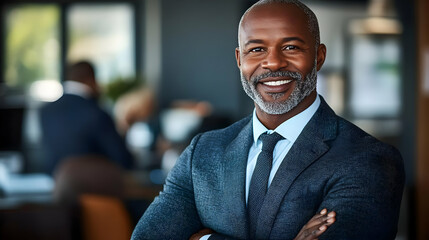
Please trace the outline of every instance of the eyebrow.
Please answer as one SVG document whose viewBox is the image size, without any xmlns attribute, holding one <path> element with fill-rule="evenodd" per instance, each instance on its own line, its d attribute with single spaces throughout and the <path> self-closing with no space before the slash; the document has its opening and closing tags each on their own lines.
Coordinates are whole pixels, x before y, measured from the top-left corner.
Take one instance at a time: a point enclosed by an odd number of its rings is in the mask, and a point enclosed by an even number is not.
<svg viewBox="0 0 429 240">
<path fill-rule="evenodd" d="M 306 42 L 302 39 L 298 37 L 287 37 L 282 39 L 282 43 L 283 42 L 298 41 L 304 43 Z M 247 46 L 250 44 L 260 44 L 264 42 L 264 40 L 258 39 L 252 39 L 248 41 L 247 41 L 244 46 L 246 47 Z"/>
</svg>

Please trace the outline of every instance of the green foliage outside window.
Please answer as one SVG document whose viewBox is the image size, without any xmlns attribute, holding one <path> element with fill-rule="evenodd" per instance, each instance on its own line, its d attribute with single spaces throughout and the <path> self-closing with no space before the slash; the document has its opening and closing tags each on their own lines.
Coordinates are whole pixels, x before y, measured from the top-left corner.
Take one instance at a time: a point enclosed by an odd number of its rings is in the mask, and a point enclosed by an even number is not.
<svg viewBox="0 0 429 240">
<path fill-rule="evenodd" d="M 116 102 L 116 100 L 124 94 L 140 87 L 144 85 L 144 81 L 139 78 L 118 78 L 105 85 L 104 89 L 106 97 L 110 99 L 111 101 Z"/>
<path fill-rule="evenodd" d="M 19 5 L 9 9 L 6 16 L 6 46 L 5 69 L 5 82 L 9 87 L 25 88 L 33 82 L 37 80 L 52 79 L 59 80 L 60 70 L 59 23 L 60 13 L 58 7 L 54 5 Z"/>
</svg>

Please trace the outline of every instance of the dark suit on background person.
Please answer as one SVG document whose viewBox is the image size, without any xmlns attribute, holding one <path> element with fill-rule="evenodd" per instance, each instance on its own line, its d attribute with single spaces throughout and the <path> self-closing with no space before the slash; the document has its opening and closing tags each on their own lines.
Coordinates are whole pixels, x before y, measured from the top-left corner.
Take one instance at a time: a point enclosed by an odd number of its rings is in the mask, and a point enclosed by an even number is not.
<svg viewBox="0 0 429 240">
<path fill-rule="evenodd" d="M 118 133 L 111 117 L 99 105 L 97 101 L 97 86 L 95 82 L 95 77 L 93 69 L 90 63 L 85 62 L 81 62 L 74 65 L 69 68 L 69 79 L 73 79 L 64 83 L 64 89 L 65 93 L 57 101 L 47 104 L 40 109 L 41 121 L 41 125 L 48 172 L 52 173 L 61 161 L 70 157 L 74 157 L 92 155 L 97 155 L 102 156 L 114 162 L 119 166 L 126 168 L 130 168 L 133 164 L 133 159 L 125 144 L 124 140 Z"/>
<path fill-rule="evenodd" d="M 376 139 L 336 114 L 316 91 L 317 72 L 322 68 L 326 55 L 326 46 L 321 44 L 317 20 L 313 12 L 300 2 L 292 0 L 261 0 L 246 11 L 239 24 L 239 46 L 236 50 L 236 57 L 244 90 L 255 103 L 255 109 L 253 115 L 243 119 L 226 128 L 198 134 L 184 151 L 167 177 L 164 189 L 144 213 L 133 233 L 132 240 L 145 239 L 220 239 L 347 239 L 366 240 L 395 239 L 404 184 L 404 167 L 400 153 L 395 148 Z M 269 135 L 277 133 L 291 142 L 286 147 L 279 141 L 271 155 L 280 159 L 279 165 L 272 164 L 268 189 L 262 196 L 261 210 L 255 211 L 252 193 L 264 188 L 252 188 L 255 179 L 258 183 L 266 180 L 258 175 L 267 157 L 256 158 L 254 153 L 259 145 L 260 128 Z M 295 137 L 285 137 L 284 126 L 291 132 L 296 130 Z M 259 177 L 247 181 L 255 175 Z"/>
</svg>

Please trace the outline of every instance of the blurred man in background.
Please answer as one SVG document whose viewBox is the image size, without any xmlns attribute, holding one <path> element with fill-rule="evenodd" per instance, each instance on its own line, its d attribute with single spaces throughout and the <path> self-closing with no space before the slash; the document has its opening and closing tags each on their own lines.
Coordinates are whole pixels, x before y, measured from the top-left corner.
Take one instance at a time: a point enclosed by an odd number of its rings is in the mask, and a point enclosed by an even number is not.
<svg viewBox="0 0 429 240">
<path fill-rule="evenodd" d="M 64 95 L 56 101 L 43 106 L 40 112 L 44 148 L 47 166 L 47 171 L 52 174 L 56 167 L 60 164 L 62 160 L 72 157 L 87 156 L 99 156 L 107 159 L 113 162 L 119 167 L 127 169 L 133 167 L 133 158 L 126 145 L 124 140 L 118 133 L 113 120 L 109 114 L 104 111 L 98 104 L 99 88 L 96 80 L 94 68 L 90 62 L 82 61 L 71 65 L 67 69 L 66 75 L 67 79 L 63 84 L 64 90 Z"/>
</svg>

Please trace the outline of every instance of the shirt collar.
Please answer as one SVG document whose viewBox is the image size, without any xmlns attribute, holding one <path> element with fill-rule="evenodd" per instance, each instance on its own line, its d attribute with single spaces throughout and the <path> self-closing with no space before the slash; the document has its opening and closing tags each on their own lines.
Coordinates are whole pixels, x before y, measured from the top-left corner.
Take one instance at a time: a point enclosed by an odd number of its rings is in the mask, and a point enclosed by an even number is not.
<svg viewBox="0 0 429 240">
<path fill-rule="evenodd" d="M 85 98 L 90 98 L 91 96 L 91 89 L 86 85 L 85 84 L 74 81 L 73 81 L 68 80 L 63 82 L 64 93 L 69 94 L 77 95 L 82 97 Z"/>
<path fill-rule="evenodd" d="M 279 125 L 274 131 L 278 133 L 286 139 L 293 143 L 298 137 L 307 123 L 308 123 L 320 105 L 321 101 L 319 96 L 317 94 L 315 101 L 307 108 L 303 111 Z M 254 141 L 255 145 L 260 135 L 266 132 L 273 132 L 272 130 L 268 130 L 259 120 L 256 114 L 256 110 L 253 111 L 253 116 L 252 120 Z"/>
</svg>

